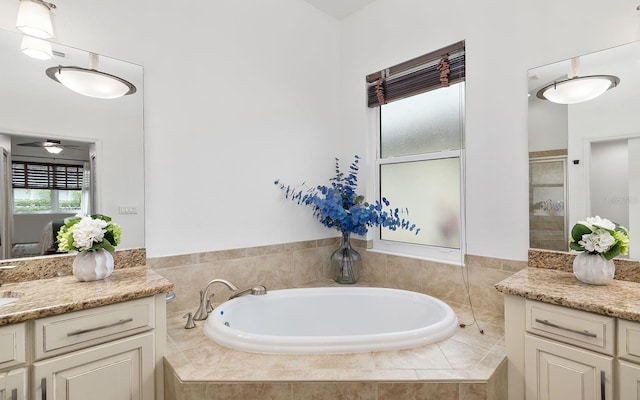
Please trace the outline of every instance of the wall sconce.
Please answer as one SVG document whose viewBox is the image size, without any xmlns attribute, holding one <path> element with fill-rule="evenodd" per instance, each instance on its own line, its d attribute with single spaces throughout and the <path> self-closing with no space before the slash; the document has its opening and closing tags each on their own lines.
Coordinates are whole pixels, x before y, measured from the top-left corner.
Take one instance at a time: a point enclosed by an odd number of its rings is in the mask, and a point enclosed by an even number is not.
<svg viewBox="0 0 640 400">
<path fill-rule="evenodd" d="M 26 55 L 32 58 L 42 60 L 48 60 L 53 58 L 53 53 L 51 43 L 44 40 L 29 36 L 23 36 L 21 44 L 21 51 Z"/>
<path fill-rule="evenodd" d="M 102 72 L 98 70 L 98 54 L 90 53 L 90 69 L 72 66 L 61 66 L 51 67 L 46 70 L 46 75 L 55 81 L 75 92 L 90 97 L 105 99 L 112 99 L 135 93 L 137 89 L 133 84 L 119 77 Z"/>
<path fill-rule="evenodd" d="M 575 104 L 593 99 L 601 95 L 608 90 L 617 86 L 621 80 L 618 77 L 610 75 L 601 75 L 579 76 L 579 59 L 574 57 L 571 61 L 571 72 L 569 78 L 553 82 L 547 85 L 538 91 L 536 96 L 541 99 L 560 104 Z"/>
<path fill-rule="evenodd" d="M 16 28 L 27 35 L 43 39 L 55 38 L 54 25 L 51 10 L 56 9 L 56 5 L 42 0 L 20 0 L 20 4 L 16 24 Z"/>
</svg>

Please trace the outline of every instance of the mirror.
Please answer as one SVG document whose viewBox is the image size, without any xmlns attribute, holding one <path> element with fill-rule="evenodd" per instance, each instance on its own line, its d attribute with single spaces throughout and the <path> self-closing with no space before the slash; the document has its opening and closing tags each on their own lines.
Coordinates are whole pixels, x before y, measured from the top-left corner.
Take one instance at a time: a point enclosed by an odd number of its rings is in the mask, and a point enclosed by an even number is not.
<svg viewBox="0 0 640 400">
<path fill-rule="evenodd" d="M 91 53 L 52 42 L 54 59 L 45 61 L 29 58 L 20 52 L 22 34 L 0 29 L 0 51 L 2 62 L 0 81 L 0 147 L 3 157 L 0 167 L 0 241 L 5 259 L 21 252 L 10 251 L 18 244 L 32 244 L 41 233 L 32 232 L 25 236 L 27 229 L 25 214 L 14 215 L 11 179 L 11 161 L 33 157 L 37 160 L 44 156 L 49 160 L 77 162 L 79 149 L 82 153 L 82 160 L 91 162 L 94 181 L 93 212 L 111 216 L 122 228 L 122 241 L 118 249 L 144 248 L 144 164 L 143 141 L 143 67 L 100 55 L 100 70 L 127 80 L 138 88 L 135 94 L 115 99 L 95 99 L 75 93 L 46 76 L 45 71 L 48 67 L 60 65 L 88 68 Z M 41 148 L 21 149 L 17 142 L 42 142 L 48 140 L 59 140 L 65 149 L 59 154 L 51 155 Z M 43 215 L 52 211 L 32 211 L 30 216 L 35 230 L 40 232 L 44 229 L 43 222 L 59 219 L 60 215 Z"/>
<path fill-rule="evenodd" d="M 613 75 L 620 78 L 620 83 L 597 98 L 580 103 L 568 105 L 556 104 L 536 97 L 536 91 L 555 80 L 568 78 L 571 68 L 571 59 L 531 69 L 528 74 L 529 105 L 528 116 L 530 177 L 530 248 L 536 248 L 567 251 L 570 228 L 578 221 L 597 215 L 609 219 L 629 228 L 631 238 L 629 259 L 640 260 L 640 117 L 635 106 L 640 98 L 640 41 L 579 57 L 580 76 L 595 75 Z"/>
</svg>

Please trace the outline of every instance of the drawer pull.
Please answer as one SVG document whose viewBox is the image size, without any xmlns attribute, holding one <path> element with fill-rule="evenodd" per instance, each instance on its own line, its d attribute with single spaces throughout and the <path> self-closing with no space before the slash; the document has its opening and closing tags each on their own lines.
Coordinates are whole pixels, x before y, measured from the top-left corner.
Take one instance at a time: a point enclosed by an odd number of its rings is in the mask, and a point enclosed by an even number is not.
<svg viewBox="0 0 640 400">
<path fill-rule="evenodd" d="M 537 318 L 536 317 L 535 322 L 551 327 L 559 329 L 578 334 L 583 335 L 588 337 L 597 338 L 597 334 L 584 330 L 584 331 L 577 330 L 557 325 L 548 321 L 549 320 L 542 320 Z"/>
<path fill-rule="evenodd" d="M 11 400 L 18 400 L 18 392 L 17 394 L 18 390 L 16 389 L 12 389 L 11 394 Z"/>
<path fill-rule="evenodd" d="M 46 390 L 47 381 L 46 383 L 46 377 L 43 377 L 41 380 L 41 391 L 42 397 L 41 395 L 42 400 L 46 400 L 47 397 Z"/>
<path fill-rule="evenodd" d="M 69 337 L 100 330 L 110 328 L 116 326 L 125 324 L 133 321 L 133 318 L 129 318 L 125 319 L 122 319 L 118 321 L 113 323 L 92 328 L 84 329 L 79 330 L 67 333 L 67 337 Z"/>
</svg>

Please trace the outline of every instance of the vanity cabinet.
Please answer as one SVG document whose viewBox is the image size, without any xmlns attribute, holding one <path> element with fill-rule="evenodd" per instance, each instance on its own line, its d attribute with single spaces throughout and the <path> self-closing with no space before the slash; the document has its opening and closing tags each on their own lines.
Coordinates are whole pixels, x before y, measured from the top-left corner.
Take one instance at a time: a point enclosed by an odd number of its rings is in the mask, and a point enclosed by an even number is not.
<svg viewBox="0 0 640 400">
<path fill-rule="evenodd" d="M 0 326 L 0 400 L 88 400 L 163 400 L 163 357 L 166 347 L 166 305 L 164 293 L 153 296 L 37 319 L 11 325 Z"/>
<path fill-rule="evenodd" d="M 59 399 L 72 400 L 76 399 L 109 400 L 154 400 L 154 334 L 155 322 L 154 297 L 141 299 L 34 320 L 34 349 L 33 378 L 31 384 L 35 399 Z"/>
<path fill-rule="evenodd" d="M 33 364 L 33 380 L 35 399 L 60 400 L 119 400 L 154 400 L 153 387 L 153 333 L 146 333 L 48 359 Z"/>
<path fill-rule="evenodd" d="M 605 400 L 640 400 L 640 323 L 555 305 L 511 295 L 505 295 L 505 344 L 508 362 L 509 400 L 545 400 L 550 399 L 576 400 L 580 399 Z"/>
<path fill-rule="evenodd" d="M 26 323 L 21 323 L 12 325 L 0 327 L 0 399 L 13 400 L 27 400 L 27 380 L 26 357 Z"/>
</svg>

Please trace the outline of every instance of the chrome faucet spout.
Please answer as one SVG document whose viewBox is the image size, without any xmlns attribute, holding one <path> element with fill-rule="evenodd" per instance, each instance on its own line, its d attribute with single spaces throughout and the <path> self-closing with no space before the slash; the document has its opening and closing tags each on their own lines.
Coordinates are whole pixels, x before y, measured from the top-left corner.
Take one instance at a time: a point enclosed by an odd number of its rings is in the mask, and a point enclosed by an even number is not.
<svg viewBox="0 0 640 400">
<path fill-rule="evenodd" d="M 237 291 L 238 287 L 232 283 L 224 279 L 212 279 L 206 286 L 204 290 L 200 290 L 200 299 L 199 306 L 193 316 L 193 319 L 199 321 L 204 320 L 208 317 L 207 302 L 209 298 L 208 292 L 210 287 L 215 283 L 220 283 L 224 284 L 228 288 L 233 291 Z"/>
<path fill-rule="evenodd" d="M 234 299 L 234 298 L 242 296 L 246 294 L 257 295 L 263 295 L 267 294 L 267 290 L 265 286 L 261 285 L 257 285 L 259 286 L 252 287 L 233 294 L 228 300 Z"/>
</svg>

